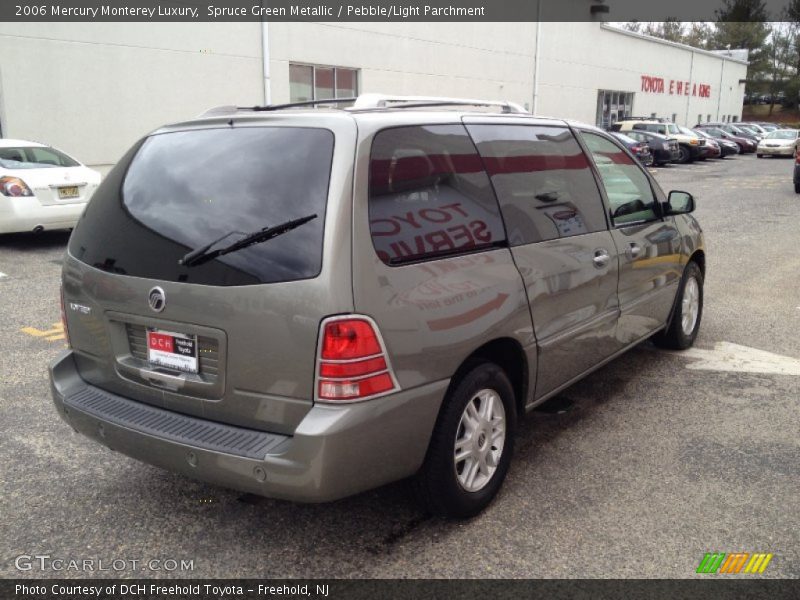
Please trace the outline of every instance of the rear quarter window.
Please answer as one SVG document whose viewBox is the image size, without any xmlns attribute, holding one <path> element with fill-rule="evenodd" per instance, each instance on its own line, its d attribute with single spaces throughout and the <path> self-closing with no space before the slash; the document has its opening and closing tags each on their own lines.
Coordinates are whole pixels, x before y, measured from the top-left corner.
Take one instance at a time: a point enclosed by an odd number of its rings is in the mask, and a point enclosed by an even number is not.
<svg viewBox="0 0 800 600">
<path fill-rule="evenodd" d="M 371 236 L 378 256 L 385 264 L 396 265 L 488 249 L 505 243 L 505 234 L 496 199 L 478 153 L 463 125 L 429 125 L 392 128 L 378 132 L 374 138 L 371 150 L 369 173 L 369 216 Z"/>
</svg>

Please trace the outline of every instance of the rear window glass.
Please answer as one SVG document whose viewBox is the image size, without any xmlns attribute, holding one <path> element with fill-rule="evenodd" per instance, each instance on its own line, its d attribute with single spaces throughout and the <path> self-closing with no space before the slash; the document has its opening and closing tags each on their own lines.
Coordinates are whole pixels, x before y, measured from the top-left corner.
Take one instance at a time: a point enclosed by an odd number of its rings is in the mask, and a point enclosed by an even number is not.
<svg viewBox="0 0 800 600">
<path fill-rule="evenodd" d="M 0 167 L 7 169 L 31 169 L 61 167 L 74 167 L 79 166 L 78 162 L 61 152 L 52 148 L 46 147 L 20 146 L 22 147 L 0 147 Z"/>
<path fill-rule="evenodd" d="M 373 142 L 370 164 L 369 215 L 372 238 L 377 254 L 383 262 L 393 265 L 482 250 L 505 243 L 505 234 L 497 203 L 488 177 L 473 143 L 462 125 L 438 125 L 393 128 L 379 132 Z"/>
<path fill-rule="evenodd" d="M 243 285 L 313 278 L 321 272 L 323 228 L 334 141 L 334 135 L 329 130 L 287 127 L 231 127 L 160 134 L 146 139 L 136 153 L 130 153 L 98 189 L 69 243 L 72 256 L 100 269 L 138 277 L 213 285 Z M 181 266 L 178 261 L 191 251 L 216 241 L 208 250 L 221 249 L 258 230 L 316 214 L 316 218 L 277 237 L 193 266 Z"/>
</svg>

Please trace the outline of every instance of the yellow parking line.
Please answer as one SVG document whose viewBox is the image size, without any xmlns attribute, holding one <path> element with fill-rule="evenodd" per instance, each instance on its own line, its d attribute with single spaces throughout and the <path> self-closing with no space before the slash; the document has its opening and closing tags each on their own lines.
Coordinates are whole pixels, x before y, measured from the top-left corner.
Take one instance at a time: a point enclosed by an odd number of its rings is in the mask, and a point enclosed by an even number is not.
<svg viewBox="0 0 800 600">
<path fill-rule="evenodd" d="M 43 338 L 48 341 L 56 341 L 65 339 L 65 333 L 61 322 L 53 324 L 51 329 L 46 330 L 42 330 L 32 327 L 23 327 L 20 331 L 26 334 L 34 337 Z"/>
</svg>

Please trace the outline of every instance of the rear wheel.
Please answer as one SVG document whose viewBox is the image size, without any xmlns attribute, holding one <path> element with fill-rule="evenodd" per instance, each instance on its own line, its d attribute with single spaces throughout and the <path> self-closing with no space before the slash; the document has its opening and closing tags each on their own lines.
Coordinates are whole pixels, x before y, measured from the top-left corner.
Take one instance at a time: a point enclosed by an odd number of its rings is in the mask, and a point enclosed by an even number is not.
<svg viewBox="0 0 800 600">
<path fill-rule="evenodd" d="M 678 148 L 680 149 L 680 154 L 678 162 L 682 164 L 685 164 L 691 161 L 691 152 L 688 147 L 682 145 Z"/>
<path fill-rule="evenodd" d="M 677 350 L 683 350 L 692 346 L 697 335 L 702 315 L 703 303 L 703 274 L 696 262 L 692 261 L 687 264 L 680 284 L 669 327 L 653 336 L 653 341 L 658 347 Z"/>
<path fill-rule="evenodd" d="M 516 407 L 513 389 L 505 372 L 494 363 L 478 362 L 461 377 L 446 397 L 431 439 L 425 462 L 416 479 L 416 490 L 421 501 L 429 511 L 442 516 L 456 518 L 470 517 L 482 511 L 492 500 L 500 488 L 508 470 L 513 450 L 513 436 L 516 424 Z"/>
<path fill-rule="evenodd" d="M 757 153 L 757 158 L 762 158 L 765 156 L 761 153 Z"/>
</svg>

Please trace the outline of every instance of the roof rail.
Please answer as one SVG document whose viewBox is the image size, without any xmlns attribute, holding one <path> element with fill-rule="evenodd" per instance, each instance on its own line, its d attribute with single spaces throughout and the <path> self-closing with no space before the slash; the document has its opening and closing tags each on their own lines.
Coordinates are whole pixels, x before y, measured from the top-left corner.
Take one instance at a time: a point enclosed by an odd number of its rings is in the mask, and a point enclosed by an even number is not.
<svg viewBox="0 0 800 600">
<path fill-rule="evenodd" d="M 416 96 L 396 96 L 380 94 L 362 94 L 357 98 L 353 107 L 355 109 L 388 108 L 388 104 L 398 104 L 393 108 L 415 108 L 445 106 L 473 106 L 500 107 L 504 113 L 518 113 L 527 114 L 526 110 L 521 106 L 513 102 L 440 97 Z"/>
<path fill-rule="evenodd" d="M 357 101 L 357 98 L 353 97 L 347 98 L 325 99 L 297 102 L 262 106 L 245 107 L 241 107 L 242 110 L 263 111 L 267 111 L 280 110 L 288 108 L 323 105 L 328 104 L 340 104 L 353 103 Z"/>
<path fill-rule="evenodd" d="M 358 110 L 388 108 L 403 108 L 417 108 L 453 106 L 499 107 L 503 113 L 529 114 L 523 107 L 513 102 L 439 97 L 417 96 L 394 96 L 379 94 L 363 94 L 357 97 L 325 99 L 260 106 L 249 106 L 245 107 L 230 105 L 217 106 L 206 111 L 199 116 L 204 117 L 231 115 L 241 111 L 267 112 L 293 108 L 324 105 L 353 104 L 352 108 Z"/>
<path fill-rule="evenodd" d="M 259 112 L 280 110 L 289 108 L 330 104 L 340 104 L 353 103 L 358 99 L 353 97 L 351 98 L 343 98 L 307 101 L 279 104 L 258 106 L 245 106 L 225 105 L 214 107 L 202 113 L 200 117 L 218 116 L 234 114 L 239 111 L 252 111 Z"/>
</svg>

